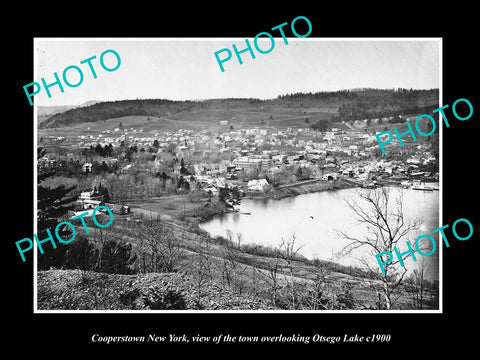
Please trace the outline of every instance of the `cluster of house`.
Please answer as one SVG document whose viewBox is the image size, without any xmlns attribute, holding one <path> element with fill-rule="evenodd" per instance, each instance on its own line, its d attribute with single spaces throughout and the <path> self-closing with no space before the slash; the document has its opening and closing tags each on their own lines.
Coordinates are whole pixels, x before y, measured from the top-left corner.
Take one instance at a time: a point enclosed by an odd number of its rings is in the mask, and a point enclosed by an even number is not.
<svg viewBox="0 0 480 360">
<path fill-rule="evenodd" d="M 130 207 L 126 205 L 122 205 L 104 202 L 103 195 L 100 194 L 95 188 L 90 191 L 81 192 L 77 199 L 73 213 L 76 215 L 86 212 L 91 216 L 93 209 L 103 205 L 107 206 L 111 209 L 114 214 L 125 215 L 130 213 Z"/>
<path fill-rule="evenodd" d="M 56 166 L 57 165 L 57 161 L 56 159 L 52 159 L 48 156 L 43 156 L 42 158 L 38 159 L 37 165 L 39 169 L 51 168 Z"/>
<path fill-rule="evenodd" d="M 339 168 L 338 173 L 345 177 L 354 177 L 360 180 L 365 181 L 369 180 L 373 176 L 380 174 L 399 178 L 404 177 L 414 178 L 429 177 L 435 180 L 439 180 L 439 172 L 434 173 L 430 172 L 418 171 L 419 166 L 411 163 L 404 163 L 401 161 L 389 161 L 381 160 L 379 161 L 373 161 L 359 162 L 353 165 L 348 163 L 342 164 Z"/>
<path fill-rule="evenodd" d="M 197 131 L 181 129 L 176 131 L 147 134 L 142 133 L 142 129 L 127 128 L 117 128 L 112 131 L 106 130 L 96 137 L 92 135 L 80 135 L 75 144 L 79 147 L 124 143 L 128 146 L 135 145 L 149 149 L 155 143 L 158 148 L 155 160 L 149 162 L 148 171 L 155 171 L 162 166 L 162 155 L 167 150 L 175 153 L 177 158 L 184 158 L 193 168 L 196 182 L 201 184 L 201 188 L 213 194 L 218 192 L 218 188 L 238 179 L 240 173 L 248 174 L 244 185 L 248 191 L 264 191 L 269 183 L 263 178 L 258 179 L 259 175 L 273 174 L 291 166 L 308 168 L 309 177 L 327 180 L 335 179 L 340 176 L 354 178 L 363 181 L 369 180 L 373 173 L 382 172 L 391 176 L 415 175 L 415 168 L 437 161 L 426 149 L 418 146 L 409 149 L 409 155 L 405 161 L 378 161 L 375 152 L 379 150 L 377 141 L 374 135 L 359 131 L 334 128 L 327 132 L 319 132 L 309 128 L 266 129 L 262 128 L 238 129 L 234 130 L 226 127 L 224 132 L 215 135 L 205 130 Z M 138 164 L 133 162 L 122 165 L 121 170 L 124 174 L 138 169 Z M 91 171 L 92 166 L 91 162 L 83 162 L 83 172 Z M 210 156 L 227 153 L 227 155 L 212 161 Z M 174 172 L 180 174 L 180 164 L 174 166 Z M 83 204 L 97 200 L 82 198 Z M 115 158 L 106 158 L 106 162 L 119 161 Z M 44 159 L 42 164 L 48 164 L 52 160 Z M 406 148 L 396 149 L 406 153 Z M 143 163 L 143 169 L 148 168 Z"/>
<path fill-rule="evenodd" d="M 213 177 L 206 175 L 199 175 L 194 177 L 196 182 L 202 190 L 213 195 L 217 195 L 219 190 L 217 189 L 221 188 L 224 188 L 232 185 L 229 184 L 224 177 Z"/>
</svg>

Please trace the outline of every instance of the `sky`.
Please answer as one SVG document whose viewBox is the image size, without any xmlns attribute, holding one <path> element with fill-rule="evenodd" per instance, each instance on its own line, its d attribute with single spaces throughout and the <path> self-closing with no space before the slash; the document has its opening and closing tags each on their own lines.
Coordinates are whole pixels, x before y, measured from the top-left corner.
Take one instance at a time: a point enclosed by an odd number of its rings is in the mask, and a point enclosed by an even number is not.
<svg viewBox="0 0 480 360">
<path fill-rule="evenodd" d="M 243 64 L 239 63 L 232 48 L 234 43 L 240 51 L 246 47 L 245 38 L 171 38 L 167 39 L 103 38 L 61 38 L 35 38 L 34 53 L 34 81 L 41 83 L 41 77 L 48 84 L 55 82 L 54 71 L 58 74 L 64 88 L 63 94 L 57 85 L 50 87 L 51 98 L 48 97 L 44 88 L 33 98 L 36 104 L 45 106 L 68 105 L 77 105 L 94 100 L 101 101 L 156 98 L 175 100 L 196 100 L 214 98 L 249 98 L 270 99 L 286 93 L 332 91 L 357 88 L 404 88 L 423 89 L 440 88 L 441 58 L 441 40 L 436 38 L 418 39 L 398 39 L 394 38 L 362 39 L 287 38 L 288 44 L 280 37 L 275 39 L 273 50 L 263 55 L 254 48 L 253 39 L 249 39 L 255 55 L 254 60 L 248 51 L 241 54 Z M 82 71 L 84 78 L 78 87 L 67 87 L 62 78 L 63 70 L 70 65 L 78 66 Z M 109 72 L 102 68 L 99 60 L 102 52 L 112 49 L 120 55 L 121 63 L 117 70 Z M 223 63 L 225 71 L 221 72 L 214 53 L 227 47 L 232 53 L 231 59 Z M 65 75 L 73 85 L 81 79 L 75 69 L 69 69 Z M 104 55 L 105 66 L 112 68 L 117 64 L 112 52 Z M 265 51 L 272 45 L 268 37 L 260 37 L 257 45 Z M 87 63 L 79 63 L 93 56 L 97 57 L 91 61 L 97 75 L 94 79 Z M 222 59 L 227 52 L 219 54 Z"/>
</svg>

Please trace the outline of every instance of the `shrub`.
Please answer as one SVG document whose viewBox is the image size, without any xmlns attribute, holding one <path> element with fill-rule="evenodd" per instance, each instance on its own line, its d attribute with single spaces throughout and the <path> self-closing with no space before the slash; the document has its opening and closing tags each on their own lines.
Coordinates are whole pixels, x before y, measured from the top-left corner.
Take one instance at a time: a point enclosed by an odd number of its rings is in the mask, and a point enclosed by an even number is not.
<svg viewBox="0 0 480 360">
<path fill-rule="evenodd" d="M 168 289 L 164 290 L 159 288 L 154 288 L 150 287 L 147 292 L 143 297 L 143 303 L 151 309 L 154 310 L 159 310 L 186 309 L 187 305 L 185 299 L 181 293 L 173 289 Z"/>
<path fill-rule="evenodd" d="M 123 291 L 119 292 L 119 297 L 120 303 L 126 307 L 128 309 L 139 309 L 143 308 L 142 304 L 139 300 L 141 293 L 139 288 L 133 288 L 135 289 L 130 289 Z"/>
<path fill-rule="evenodd" d="M 130 274 L 134 272 L 132 265 L 136 259 L 136 255 L 132 254 L 132 245 L 127 243 L 125 244 L 117 242 L 113 240 L 108 240 L 103 246 L 100 252 L 99 257 L 98 265 L 96 268 L 97 271 L 105 273 Z"/>
<path fill-rule="evenodd" d="M 342 285 L 341 292 L 337 295 L 337 299 L 338 305 L 341 309 L 354 309 L 355 307 L 355 303 L 353 295 L 353 284 L 347 281 L 347 282 L 343 283 Z"/>
<path fill-rule="evenodd" d="M 65 267 L 71 269 L 92 270 L 95 264 L 95 260 L 98 255 L 98 252 L 93 244 L 89 242 L 88 238 L 81 236 L 69 245 L 66 251 L 65 260 Z"/>
</svg>

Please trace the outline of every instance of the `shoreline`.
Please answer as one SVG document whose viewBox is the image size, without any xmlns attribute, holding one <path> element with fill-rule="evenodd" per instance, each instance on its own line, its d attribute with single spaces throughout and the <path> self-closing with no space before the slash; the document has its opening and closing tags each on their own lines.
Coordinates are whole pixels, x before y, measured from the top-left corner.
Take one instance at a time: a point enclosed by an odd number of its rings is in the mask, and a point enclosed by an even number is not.
<svg viewBox="0 0 480 360">
<path fill-rule="evenodd" d="M 291 186 L 274 189 L 273 191 L 266 193 L 261 193 L 255 194 L 251 193 L 246 195 L 243 199 L 250 199 L 263 200 L 261 199 L 279 200 L 284 198 L 291 197 L 304 194 L 343 189 L 359 187 L 358 184 L 351 183 L 346 181 L 342 179 L 330 181 L 321 181 L 321 180 L 314 182 L 296 184 L 292 184 Z"/>
<path fill-rule="evenodd" d="M 261 200 L 279 200 L 290 197 L 307 194 L 328 191 L 358 188 L 365 188 L 362 185 L 352 180 L 340 178 L 332 181 L 316 181 L 304 182 L 274 189 L 268 192 L 262 193 L 248 193 L 240 199 Z M 210 214 L 206 217 L 203 217 L 195 222 L 197 226 L 202 223 L 208 221 L 216 216 L 228 213 L 235 213 L 238 211 L 228 210 L 224 205 L 222 210 Z M 395 187 L 404 188 L 400 181 L 380 179 L 375 187 L 391 186 Z"/>
<path fill-rule="evenodd" d="M 280 189 L 276 189 L 267 193 L 259 193 L 257 194 L 251 193 L 241 198 L 242 199 L 263 200 L 278 200 L 289 197 L 312 193 L 328 191 L 332 191 L 359 187 L 359 185 L 357 184 L 347 182 L 342 179 L 326 182 L 322 181 L 294 185 Z M 235 211 L 228 211 L 224 205 L 219 211 L 213 212 L 207 216 L 197 217 L 194 219 L 190 218 L 190 224 L 189 224 L 183 219 L 179 221 L 185 225 L 193 225 L 198 228 L 200 224 L 208 221 L 217 216 L 229 213 L 235 213 Z"/>
</svg>

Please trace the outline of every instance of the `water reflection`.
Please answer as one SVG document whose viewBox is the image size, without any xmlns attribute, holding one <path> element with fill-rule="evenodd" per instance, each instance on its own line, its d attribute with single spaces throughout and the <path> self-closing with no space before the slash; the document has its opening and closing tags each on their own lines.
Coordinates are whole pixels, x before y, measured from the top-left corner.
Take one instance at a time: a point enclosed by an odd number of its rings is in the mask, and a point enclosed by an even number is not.
<svg viewBox="0 0 480 360">
<path fill-rule="evenodd" d="M 357 222 L 352 211 L 346 201 L 359 201 L 358 191 L 367 191 L 363 189 L 346 189 L 301 195 L 277 200 L 269 200 L 243 199 L 240 208 L 240 213 L 250 213 L 250 215 L 228 213 L 215 217 L 199 226 L 214 236 L 226 236 L 228 230 L 235 234 L 242 233 L 243 243 L 255 243 L 275 247 L 279 245 L 282 238 L 286 239 L 295 234 L 297 244 L 302 246 L 300 253 L 308 258 L 317 258 L 327 260 L 333 260 L 346 265 L 361 265 L 361 258 L 366 257 L 371 261 L 373 255 L 368 248 L 361 248 L 350 255 L 339 259 L 335 256 L 344 248 L 348 241 L 338 236 L 338 231 L 343 230 L 354 236 L 360 237 L 368 235 L 366 229 Z M 403 193 L 403 211 L 407 220 L 419 219 L 420 229 L 410 234 L 407 239 L 400 241 L 399 246 L 401 251 L 406 251 L 405 240 L 409 240 L 412 244 L 418 235 L 426 233 L 432 234 L 432 230 L 439 227 L 439 191 L 426 192 L 407 189 L 407 190 L 390 187 L 391 204 Z M 418 255 L 418 261 L 425 260 L 427 267 L 427 278 L 432 279 L 438 279 L 438 245 L 436 250 L 431 256 L 423 258 Z M 410 269 L 419 264 L 407 259 L 406 266 Z M 432 235 L 438 244 L 438 233 Z"/>
</svg>

